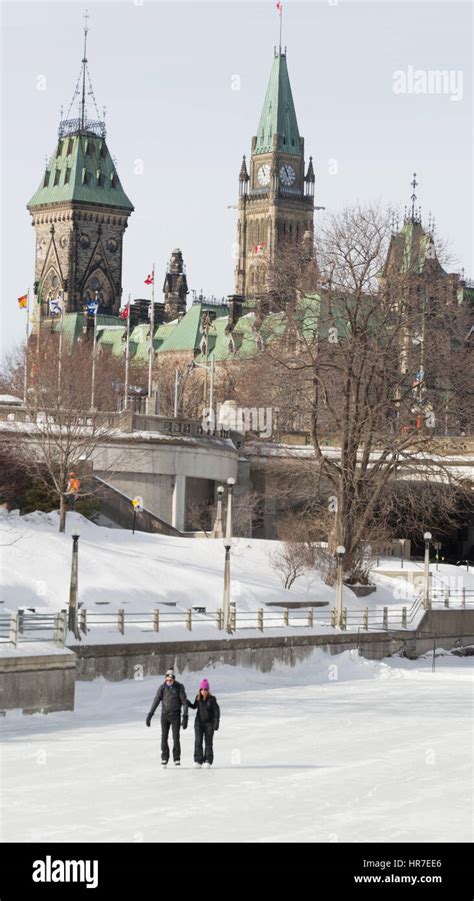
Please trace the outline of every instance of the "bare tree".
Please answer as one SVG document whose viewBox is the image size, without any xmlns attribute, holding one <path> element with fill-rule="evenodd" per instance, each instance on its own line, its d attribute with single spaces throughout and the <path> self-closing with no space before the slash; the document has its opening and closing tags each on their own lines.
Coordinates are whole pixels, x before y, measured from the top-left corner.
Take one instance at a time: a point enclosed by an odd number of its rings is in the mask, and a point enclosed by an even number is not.
<svg viewBox="0 0 474 901">
<path fill-rule="evenodd" d="M 26 409 L 15 412 L 13 421 L 2 421 L 0 433 L 1 455 L 9 460 L 17 477 L 21 474 L 30 481 L 36 480 L 55 496 L 59 504 L 60 514 L 59 531 L 65 531 L 68 501 L 73 497 L 83 498 L 94 492 L 87 475 L 93 455 L 99 443 L 116 431 L 117 423 L 114 415 L 99 411 L 110 391 L 108 375 L 104 367 L 97 380 L 96 393 L 98 409 L 91 410 L 91 384 L 90 349 L 79 343 L 68 345 L 59 356 L 57 342 L 51 341 L 38 355 L 29 348 L 28 370 L 30 374 Z M 84 476 L 79 490 L 74 496 L 70 490 L 71 472 L 80 479 Z M 10 373 L 11 382 L 15 384 L 16 372 Z M 4 373 L 4 384 L 8 382 L 8 373 Z"/>
<path fill-rule="evenodd" d="M 402 274 L 395 266 L 387 271 L 385 263 L 391 242 L 390 214 L 376 206 L 365 208 L 359 206 L 330 217 L 318 235 L 318 290 L 312 295 L 282 291 L 278 308 L 278 290 L 272 296 L 272 313 L 260 323 L 265 347 L 260 388 L 264 382 L 268 400 L 278 407 L 279 425 L 299 422 L 310 431 L 314 458 L 305 469 L 319 490 L 309 490 L 314 515 L 322 515 L 314 506 L 322 485 L 327 502 L 326 517 L 330 550 L 341 543 L 346 549 L 344 561 L 346 577 L 356 582 L 366 568 L 364 545 L 388 518 L 383 513 L 388 487 L 395 478 L 416 479 L 422 471 L 423 478 L 454 484 L 457 478 L 441 453 L 448 409 L 451 422 L 459 422 L 460 370 L 467 375 L 466 318 L 454 299 L 455 279 L 450 282 L 436 262 L 424 280 L 418 277 L 418 259 L 413 259 Z M 327 452 L 329 440 L 337 446 L 337 452 Z M 288 269 L 288 279 L 294 270 L 292 257 Z M 284 270 L 284 248 L 279 269 Z"/>
</svg>

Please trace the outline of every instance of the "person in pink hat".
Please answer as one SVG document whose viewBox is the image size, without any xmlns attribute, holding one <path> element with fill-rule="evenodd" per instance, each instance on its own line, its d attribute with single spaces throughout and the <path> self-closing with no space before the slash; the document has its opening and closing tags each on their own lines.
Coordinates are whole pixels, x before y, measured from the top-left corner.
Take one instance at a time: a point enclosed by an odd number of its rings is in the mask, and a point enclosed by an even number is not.
<svg viewBox="0 0 474 901">
<path fill-rule="evenodd" d="M 187 701 L 188 707 L 197 710 L 194 727 L 195 733 L 194 766 L 198 768 L 202 767 L 211 768 L 214 759 L 213 746 L 214 732 L 218 730 L 220 719 L 220 709 L 216 699 L 210 692 L 210 687 L 207 679 L 203 679 L 200 683 L 199 689 L 194 702 Z M 203 739 L 205 746 L 203 753 Z"/>
</svg>

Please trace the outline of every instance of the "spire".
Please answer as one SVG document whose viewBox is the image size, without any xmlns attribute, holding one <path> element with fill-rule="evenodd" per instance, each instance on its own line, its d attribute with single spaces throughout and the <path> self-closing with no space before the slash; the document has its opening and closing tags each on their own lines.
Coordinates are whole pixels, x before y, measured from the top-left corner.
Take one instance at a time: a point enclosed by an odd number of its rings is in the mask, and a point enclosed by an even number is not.
<svg viewBox="0 0 474 901">
<path fill-rule="evenodd" d="M 270 152 L 274 149 L 296 155 L 302 155 L 300 138 L 286 61 L 286 53 L 281 52 L 281 48 L 275 55 L 257 133 L 256 143 L 253 152 L 257 154 Z M 275 147 L 274 143 L 274 135 L 278 135 L 278 140 Z"/>
<path fill-rule="evenodd" d="M 104 139 L 106 135 L 105 121 L 105 107 L 102 119 L 100 117 L 87 64 L 87 38 L 89 29 L 88 24 L 89 14 L 87 9 L 84 15 L 84 36 L 83 57 L 81 63 L 81 67 L 72 99 L 65 119 L 61 118 L 58 133 L 59 138 L 69 135 L 84 133 L 93 134 Z M 96 119 L 89 119 L 86 107 L 86 94 L 92 97 L 96 115 Z M 79 97 L 79 118 L 69 118 L 74 102 Z M 86 92 L 86 78 L 88 89 Z"/>
<path fill-rule="evenodd" d="M 411 214 L 411 221 L 414 222 L 416 221 L 415 210 L 415 201 L 417 200 L 417 196 L 415 190 L 418 184 L 416 180 L 416 173 L 413 173 L 413 181 L 411 182 L 412 192 L 411 198 L 412 203 Z"/>
</svg>

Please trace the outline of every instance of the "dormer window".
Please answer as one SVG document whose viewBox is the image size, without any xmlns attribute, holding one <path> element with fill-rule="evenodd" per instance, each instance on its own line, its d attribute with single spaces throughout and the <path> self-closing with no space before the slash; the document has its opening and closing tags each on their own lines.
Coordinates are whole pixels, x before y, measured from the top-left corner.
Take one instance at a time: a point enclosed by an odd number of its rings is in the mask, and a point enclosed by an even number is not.
<svg viewBox="0 0 474 901">
<path fill-rule="evenodd" d="M 69 137 L 67 154 L 70 155 L 72 154 L 73 148 L 74 143 L 72 138 L 70 138 Z"/>
<path fill-rule="evenodd" d="M 228 342 L 228 349 L 230 354 L 235 354 L 236 350 L 236 347 L 235 342 L 232 336 L 230 336 Z"/>
<path fill-rule="evenodd" d="M 86 168 L 84 166 L 82 169 L 82 184 L 88 184 L 88 173 Z"/>
<path fill-rule="evenodd" d="M 49 170 L 46 170 L 45 173 L 43 185 L 43 187 L 48 187 L 50 174 Z"/>
<path fill-rule="evenodd" d="M 54 184 L 54 186 L 58 186 L 59 185 L 60 175 L 60 169 L 57 168 L 55 171 Z"/>
</svg>

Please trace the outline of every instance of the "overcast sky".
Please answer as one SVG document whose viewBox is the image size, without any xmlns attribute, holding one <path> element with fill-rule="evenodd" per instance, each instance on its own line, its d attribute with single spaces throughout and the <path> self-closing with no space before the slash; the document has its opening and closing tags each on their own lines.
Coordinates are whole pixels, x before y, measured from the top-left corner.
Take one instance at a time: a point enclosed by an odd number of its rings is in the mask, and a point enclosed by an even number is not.
<svg viewBox="0 0 474 901">
<path fill-rule="evenodd" d="M 234 291 L 232 255 L 237 215 L 238 176 L 243 152 L 250 156 L 250 141 L 257 128 L 278 35 L 279 22 L 274 0 L 229 2 L 161 2 L 89 2 L 89 69 L 99 109 L 107 108 L 108 143 L 123 186 L 135 207 L 124 240 L 123 295 L 146 296 L 143 280 L 155 260 L 159 292 L 171 249 L 182 248 L 190 287 L 221 297 Z M 412 171 L 418 172 L 418 197 L 424 213 L 434 212 L 439 234 L 450 241 L 458 264 L 472 277 L 472 6 L 466 2 L 304 2 L 285 1 L 283 41 L 288 47 L 288 65 L 300 132 L 305 138 L 306 159 L 313 154 L 316 170 L 316 203 L 334 212 L 345 204 L 377 198 L 403 207 L 409 200 Z M 22 340 L 26 321 L 16 301 L 34 279 L 34 234 L 26 204 L 43 178 L 45 159 L 54 151 L 61 105 L 68 109 L 81 65 L 84 2 L 16 2 L 2 4 L 2 276 L 0 352 Z M 452 82 L 447 93 L 414 93 L 408 79 L 404 94 L 393 89 L 410 70 L 447 70 Z"/>
</svg>

